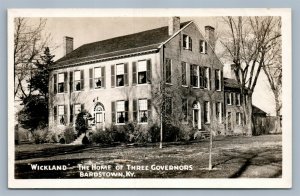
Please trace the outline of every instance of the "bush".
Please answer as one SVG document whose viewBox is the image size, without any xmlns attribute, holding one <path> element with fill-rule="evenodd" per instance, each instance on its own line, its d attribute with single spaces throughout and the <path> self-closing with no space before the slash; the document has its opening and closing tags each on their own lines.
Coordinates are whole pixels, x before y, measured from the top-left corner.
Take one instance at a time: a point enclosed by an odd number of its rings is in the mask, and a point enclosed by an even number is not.
<svg viewBox="0 0 300 196">
<path fill-rule="evenodd" d="M 73 142 L 76 138 L 76 133 L 74 132 L 74 128 L 72 127 L 66 127 L 63 134 L 64 135 L 65 143 L 66 143 L 68 144 Z"/>
<path fill-rule="evenodd" d="M 91 138 L 91 142 L 93 143 L 100 144 L 110 144 L 114 141 L 113 140 L 111 136 L 111 133 L 108 131 L 98 130 L 92 134 L 90 138 Z"/>
<path fill-rule="evenodd" d="M 49 132 L 46 137 L 46 142 L 49 143 L 57 143 L 58 142 L 58 138 L 57 134 L 53 132 Z"/>
<path fill-rule="evenodd" d="M 46 138 L 47 138 L 48 133 L 48 129 L 46 128 L 42 128 L 44 129 L 38 129 L 33 132 L 34 143 L 35 142 L 37 144 L 41 144 L 47 142 Z"/>
<path fill-rule="evenodd" d="M 87 129 L 88 131 L 88 126 L 87 121 L 84 117 L 88 118 L 92 115 L 85 110 L 84 110 L 78 114 L 75 122 L 75 128 L 77 132 L 77 136 L 80 136 L 81 134 L 86 132 Z"/>
<path fill-rule="evenodd" d="M 82 140 L 82 144 L 85 145 L 89 145 L 90 143 L 90 142 L 87 136 L 84 136 Z"/>
<path fill-rule="evenodd" d="M 153 124 L 149 129 L 148 131 L 150 140 L 152 143 L 159 142 L 160 140 L 160 126 L 156 125 L 158 124 Z"/>
</svg>

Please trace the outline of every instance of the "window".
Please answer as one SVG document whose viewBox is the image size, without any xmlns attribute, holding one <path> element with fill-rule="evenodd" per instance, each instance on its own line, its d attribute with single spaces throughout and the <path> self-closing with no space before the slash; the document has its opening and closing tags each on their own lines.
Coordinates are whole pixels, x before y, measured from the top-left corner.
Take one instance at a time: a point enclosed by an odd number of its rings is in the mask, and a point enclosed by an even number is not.
<svg viewBox="0 0 300 196">
<path fill-rule="evenodd" d="M 138 100 L 138 118 L 139 116 L 138 120 L 139 118 L 138 122 L 141 123 L 147 123 L 148 121 L 148 106 L 147 99 L 142 99 Z"/>
<path fill-rule="evenodd" d="M 216 71 L 215 69 L 215 89 L 219 91 L 221 90 L 221 71 L 217 69 Z"/>
<path fill-rule="evenodd" d="M 116 66 L 116 85 L 119 86 L 124 86 L 124 78 L 125 80 L 124 75 L 124 64 L 119 64 L 117 65 Z"/>
<path fill-rule="evenodd" d="M 200 48 L 199 47 L 200 53 L 207 54 L 207 42 L 203 40 L 200 40 L 199 44 Z"/>
<path fill-rule="evenodd" d="M 166 67 L 165 74 L 166 79 L 165 77 L 166 83 L 171 83 L 171 75 L 172 77 L 171 73 L 172 65 L 171 59 L 166 59 L 166 65 L 165 69 Z"/>
<path fill-rule="evenodd" d="M 188 120 L 188 100 L 184 98 L 182 100 L 182 110 L 183 118 L 183 122 L 187 122 Z"/>
<path fill-rule="evenodd" d="M 203 85 L 204 88 L 210 90 L 210 68 L 206 67 L 203 68 L 204 72 Z"/>
<path fill-rule="evenodd" d="M 189 36 L 184 34 L 183 37 L 183 48 L 187 50 L 191 50 L 192 52 L 192 40 L 190 36 L 189 38 Z"/>
<path fill-rule="evenodd" d="M 191 86 L 195 87 L 199 87 L 199 71 L 198 67 L 200 66 L 195 65 L 191 65 Z"/>
<path fill-rule="evenodd" d="M 193 127 L 195 127 L 199 129 L 201 129 L 201 107 L 199 102 L 197 101 L 196 100 L 193 104 L 193 110 L 192 115 L 193 119 L 192 123 L 193 121 Z"/>
<path fill-rule="evenodd" d="M 210 102 L 206 101 L 204 103 L 204 123 L 210 123 Z"/>
<path fill-rule="evenodd" d="M 232 105 L 232 93 L 228 92 L 230 93 L 227 93 L 227 105 Z"/>
<path fill-rule="evenodd" d="M 58 93 L 64 93 L 65 89 L 65 88 L 64 81 L 65 83 L 64 79 L 65 81 L 64 73 L 60 73 L 59 75 L 58 73 Z"/>
<path fill-rule="evenodd" d="M 81 72 L 79 71 L 75 71 L 74 74 L 74 88 L 75 86 L 74 90 L 76 91 L 80 91 L 81 89 L 81 73 L 80 75 Z"/>
<path fill-rule="evenodd" d="M 236 105 L 239 106 L 240 106 L 241 103 L 240 98 L 240 93 L 236 93 Z"/>
<path fill-rule="evenodd" d="M 58 108 L 58 114 L 59 124 L 64 125 L 65 125 L 66 121 L 65 116 L 65 107 L 63 105 L 59 105 Z"/>
<path fill-rule="evenodd" d="M 236 115 L 236 124 L 238 125 L 242 125 L 242 114 L 239 112 L 237 112 Z"/>
<path fill-rule="evenodd" d="M 103 75 L 101 68 L 102 67 L 95 67 L 94 70 L 94 85 L 96 89 L 99 88 L 103 87 L 103 80 L 102 73 Z"/>
<path fill-rule="evenodd" d="M 139 61 L 138 64 L 138 84 L 143 84 L 147 83 L 147 61 L 143 60 L 145 61 Z"/>
<path fill-rule="evenodd" d="M 217 102 L 216 105 L 216 116 L 217 122 L 222 123 L 222 103 L 221 102 Z"/>
<path fill-rule="evenodd" d="M 182 84 L 183 86 L 187 86 L 187 63 L 185 62 L 183 62 L 181 63 L 182 67 Z"/>
<path fill-rule="evenodd" d="M 126 101 L 117 101 L 116 104 L 117 123 L 120 124 L 122 124 L 128 122 L 128 102 Z"/>
</svg>

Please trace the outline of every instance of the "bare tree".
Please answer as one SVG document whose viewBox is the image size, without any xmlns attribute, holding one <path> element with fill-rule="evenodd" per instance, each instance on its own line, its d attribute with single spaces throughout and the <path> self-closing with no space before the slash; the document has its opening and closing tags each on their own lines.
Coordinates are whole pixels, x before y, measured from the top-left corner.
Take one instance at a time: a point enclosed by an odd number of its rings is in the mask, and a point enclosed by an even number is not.
<svg viewBox="0 0 300 196">
<path fill-rule="evenodd" d="M 228 60 L 232 62 L 234 66 L 235 77 L 240 87 L 242 96 L 242 102 L 246 124 L 248 127 L 248 135 L 252 135 L 252 95 L 256 85 L 259 74 L 265 63 L 269 52 L 271 48 L 270 45 L 281 37 L 280 27 L 281 23 L 280 17 L 260 17 L 257 16 L 253 17 L 229 17 L 223 18 L 228 30 L 224 35 L 221 42 L 225 49 Z M 247 95 L 249 100 L 247 102 Z"/>
<path fill-rule="evenodd" d="M 48 46 L 50 35 L 43 35 L 43 31 L 45 27 L 46 23 L 46 19 L 39 19 L 38 21 L 34 21 L 24 18 L 15 18 L 14 23 L 15 28 L 14 31 L 14 64 L 15 76 L 14 78 L 15 82 L 15 86 L 14 93 L 15 99 L 20 99 L 28 97 L 33 91 L 30 85 L 28 85 L 27 80 L 31 78 L 33 74 L 34 68 L 34 64 L 40 57 L 46 46 Z"/>
<path fill-rule="evenodd" d="M 270 45 L 270 49 L 266 55 L 266 59 L 263 63 L 263 70 L 267 77 L 271 90 L 274 95 L 275 103 L 275 108 L 276 116 L 280 116 L 282 105 L 281 94 L 282 96 L 282 57 L 281 40 L 274 40 Z"/>
</svg>

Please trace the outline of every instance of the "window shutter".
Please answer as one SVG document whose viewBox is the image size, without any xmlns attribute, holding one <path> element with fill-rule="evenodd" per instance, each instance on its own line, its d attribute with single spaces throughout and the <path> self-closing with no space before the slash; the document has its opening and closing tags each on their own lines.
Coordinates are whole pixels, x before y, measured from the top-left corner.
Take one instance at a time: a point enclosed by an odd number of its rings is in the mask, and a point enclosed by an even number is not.
<svg viewBox="0 0 300 196">
<path fill-rule="evenodd" d="M 192 87 L 194 83 L 193 79 L 194 71 L 193 67 L 194 69 L 194 65 L 192 64 L 190 64 L 190 84 Z"/>
<path fill-rule="evenodd" d="M 215 88 L 213 89 L 217 90 L 218 88 L 218 77 L 217 79 L 218 73 L 217 74 L 218 70 L 213 71 L 215 72 Z"/>
<path fill-rule="evenodd" d="M 67 86 L 68 88 L 68 73 L 66 72 L 64 72 L 64 92 L 67 93 L 68 91 Z"/>
<path fill-rule="evenodd" d="M 73 73 L 72 70 L 69 74 L 69 78 L 70 82 L 69 80 L 69 86 L 70 92 L 73 92 Z"/>
<path fill-rule="evenodd" d="M 124 66 L 124 78 L 125 82 L 124 80 L 124 85 L 127 86 L 129 85 L 128 80 L 128 63 L 125 63 Z"/>
<path fill-rule="evenodd" d="M 54 122 L 57 123 L 57 106 L 54 106 L 53 108 L 53 112 Z"/>
<path fill-rule="evenodd" d="M 221 108 L 221 122 L 223 122 L 224 115 L 225 111 L 224 104 L 222 101 L 221 105 L 222 103 Z"/>
<path fill-rule="evenodd" d="M 128 122 L 128 116 L 129 106 L 129 102 L 127 99 L 124 104 L 125 104 L 125 122 Z"/>
<path fill-rule="evenodd" d="M 54 74 L 53 77 L 54 82 L 53 83 L 53 90 L 54 94 L 57 94 L 57 74 Z"/>
<path fill-rule="evenodd" d="M 70 107 L 70 123 L 73 123 L 73 119 L 74 113 L 73 108 L 73 104 L 71 104 Z"/>
<path fill-rule="evenodd" d="M 80 72 L 81 76 L 80 74 L 81 80 L 81 90 L 84 90 L 84 70 L 81 70 Z"/>
<path fill-rule="evenodd" d="M 94 85 L 93 78 L 93 68 L 90 68 L 89 71 L 89 85 L 90 89 L 93 89 L 93 83 Z"/>
<path fill-rule="evenodd" d="M 111 88 L 114 88 L 115 86 L 115 65 L 111 65 Z"/>
<path fill-rule="evenodd" d="M 115 102 L 111 102 L 111 116 L 113 125 L 115 122 L 116 124 L 116 115 L 115 106 Z"/>
<path fill-rule="evenodd" d="M 133 78 L 132 79 L 132 85 L 136 85 L 137 83 L 137 73 L 136 66 L 136 62 L 132 62 L 132 71 L 133 69 L 132 74 Z"/>
<path fill-rule="evenodd" d="M 65 121 L 64 125 L 68 124 L 67 123 L 68 115 L 68 109 L 67 105 L 64 105 L 64 117 Z"/>
<path fill-rule="evenodd" d="M 149 123 L 152 118 L 150 117 L 152 117 L 151 112 L 151 99 L 147 99 L 147 103 L 148 113 L 148 121 Z"/>
<path fill-rule="evenodd" d="M 212 89 L 211 84 L 211 68 L 208 68 L 208 89 L 211 90 Z"/>
<path fill-rule="evenodd" d="M 102 67 L 101 70 L 102 84 L 102 88 L 105 88 L 105 67 Z"/>
<path fill-rule="evenodd" d="M 138 103 L 136 99 L 133 99 L 133 121 L 136 122 L 137 122 L 137 106 L 138 108 L 137 103 Z"/>
<path fill-rule="evenodd" d="M 224 85 L 223 72 L 224 71 L 220 70 L 221 76 L 221 88 L 220 88 L 223 92 L 224 90 Z"/>
<path fill-rule="evenodd" d="M 207 42 L 205 40 L 205 54 L 207 54 L 208 46 Z"/>
<path fill-rule="evenodd" d="M 82 102 L 81 107 L 81 113 L 84 109 L 84 104 Z"/>
<path fill-rule="evenodd" d="M 204 87 L 204 83 L 203 72 L 203 67 L 199 66 L 199 74 L 200 88 L 203 88 Z"/>
<path fill-rule="evenodd" d="M 151 63 L 151 59 L 148 59 L 147 62 L 147 82 L 150 83 L 151 83 L 151 76 L 152 78 L 151 73 L 151 67 L 152 67 Z"/>
<path fill-rule="evenodd" d="M 189 48 L 192 52 L 192 40 L 190 36 L 188 40 L 189 40 Z"/>
</svg>

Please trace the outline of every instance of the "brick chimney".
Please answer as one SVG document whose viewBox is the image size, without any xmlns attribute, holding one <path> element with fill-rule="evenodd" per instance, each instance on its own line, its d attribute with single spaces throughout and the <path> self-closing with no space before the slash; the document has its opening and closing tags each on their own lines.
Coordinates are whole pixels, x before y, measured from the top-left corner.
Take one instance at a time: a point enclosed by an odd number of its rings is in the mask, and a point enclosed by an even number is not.
<svg viewBox="0 0 300 196">
<path fill-rule="evenodd" d="M 215 37 L 215 31 L 214 27 L 210 26 L 205 26 L 205 36 L 209 43 L 213 48 L 214 50 L 215 46 L 215 40 L 216 42 Z"/>
<path fill-rule="evenodd" d="M 180 17 L 174 16 L 176 17 L 171 17 L 169 20 L 169 24 L 168 28 L 169 36 L 172 36 L 175 32 L 179 31 L 180 27 Z"/>
<path fill-rule="evenodd" d="M 63 40 L 64 44 L 63 42 L 64 48 L 64 56 L 68 54 L 73 51 L 73 39 L 72 37 L 64 36 L 64 42 Z"/>
</svg>

